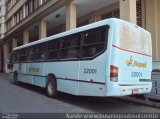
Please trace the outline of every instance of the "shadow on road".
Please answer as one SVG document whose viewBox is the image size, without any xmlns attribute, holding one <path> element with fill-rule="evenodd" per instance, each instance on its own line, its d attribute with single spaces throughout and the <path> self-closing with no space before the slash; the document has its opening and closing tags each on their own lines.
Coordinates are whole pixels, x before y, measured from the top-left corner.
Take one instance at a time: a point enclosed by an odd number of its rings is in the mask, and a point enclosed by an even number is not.
<svg viewBox="0 0 160 119">
<path fill-rule="evenodd" d="M 12 84 L 18 87 L 20 87 L 24 89 L 28 89 L 27 90 L 35 92 L 41 95 L 46 95 L 45 89 L 40 87 L 29 84 L 20 82 L 17 84 L 16 84 L 12 82 L 11 81 Z"/>
<path fill-rule="evenodd" d="M 117 102 L 117 98 L 109 97 L 91 97 L 87 96 L 89 97 L 85 96 L 75 96 L 67 94 L 61 93 L 63 95 L 59 96 L 59 98 L 58 99 L 64 102 L 76 105 L 90 110 L 98 112 L 106 112 L 106 110 L 112 110 L 111 113 L 114 109 L 115 111 L 115 108 L 121 108 L 119 107 L 123 106 L 123 104 L 119 104 L 121 103 Z"/>
<path fill-rule="evenodd" d="M 56 99 L 56 100 L 77 106 L 87 109 L 98 112 L 106 112 L 106 110 L 113 112 L 113 110 L 122 108 L 122 105 L 123 107 L 125 103 L 117 100 L 119 100 L 119 98 L 107 97 L 97 97 L 81 96 L 76 96 L 60 92 L 57 98 Z M 34 86 L 29 84 L 21 83 L 18 85 L 16 85 L 12 83 L 13 85 L 18 86 L 20 87 L 28 90 L 39 94 L 45 96 L 46 96 L 47 99 L 46 93 L 45 89 L 39 88 L 41 87 Z M 55 100 L 54 98 L 53 100 Z"/>
</svg>

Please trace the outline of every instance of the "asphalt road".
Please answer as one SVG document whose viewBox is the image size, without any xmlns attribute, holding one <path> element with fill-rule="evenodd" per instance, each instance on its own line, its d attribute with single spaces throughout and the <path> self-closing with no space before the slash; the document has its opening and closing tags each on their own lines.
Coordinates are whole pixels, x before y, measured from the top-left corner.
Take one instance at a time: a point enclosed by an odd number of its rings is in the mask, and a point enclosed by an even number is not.
<svg viewBox="0 0 160 119">
<path fill-rule="evenodd" d="M 92 112 L 99 113 L 160 113 L 160 109 L 142 105 L 138 104 L 135 104 L 119 100 L 119 98 L 103 98 L 91 97 L 75 96 L 62 93 L 60 95 L 57 99 L 52 99 L 47 97 L 45 93 L 45 90 L 38 87 L 33 86 L 26 84 L 16 85 L 10 82 L 9 79 L 4 76 L 0 76 L 0 112 L 3 113 L 7 113 L 5 112 L 12 113 L 88 113 Z"/>
</svg>

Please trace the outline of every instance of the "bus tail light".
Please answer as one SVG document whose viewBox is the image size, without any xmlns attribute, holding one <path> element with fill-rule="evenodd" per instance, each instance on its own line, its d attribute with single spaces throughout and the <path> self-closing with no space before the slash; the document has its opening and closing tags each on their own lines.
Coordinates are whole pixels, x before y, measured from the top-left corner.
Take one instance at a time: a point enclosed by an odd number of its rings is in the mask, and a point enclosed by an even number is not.
<svg viewBox="0 0 160 119">
<path fill-rule="evenodd" d="M 110 81 L 117 82 L 118 82 L 118 67 L 111 65 L 110 68 Z"/>
</svg>

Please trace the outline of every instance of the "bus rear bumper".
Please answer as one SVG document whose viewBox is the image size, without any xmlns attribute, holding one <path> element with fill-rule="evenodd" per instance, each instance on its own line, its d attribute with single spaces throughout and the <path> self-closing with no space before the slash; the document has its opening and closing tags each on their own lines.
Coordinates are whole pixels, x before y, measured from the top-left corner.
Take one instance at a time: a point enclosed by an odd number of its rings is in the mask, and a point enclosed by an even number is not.
<svg viewBox="0 0 160 119">
<path fill-rule="evenodd" d="M 128 86 L 124 86 L 118 85 L 114 87 L 116 87 L 117 88 L 108 89 L 107 92 L 107 96 L 125 96 L 129 95 L 144 94 L 152 92 L 151 91 L 151 85 L 136 85 L 130 86 L 132 85 Z"/>
</svg>

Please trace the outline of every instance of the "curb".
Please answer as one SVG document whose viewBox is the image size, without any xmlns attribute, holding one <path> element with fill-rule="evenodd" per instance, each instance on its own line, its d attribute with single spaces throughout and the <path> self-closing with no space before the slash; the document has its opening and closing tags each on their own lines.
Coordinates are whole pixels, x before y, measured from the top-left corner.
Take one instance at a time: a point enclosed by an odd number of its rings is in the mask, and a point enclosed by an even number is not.
<svg viewBox="0 0 160 119">
<path fill-rule="evenodd" d="M 0 73 L 0 76 L 4 76 L 8 77 L 8 74 Z"/>
<path fill-rule="evenodd" d="M 120 98 L 121 100 L 128 101 L 135 103 L 142 104 L 148 106 L 155 107 L 160 109 L 160 102 L 158 102 L 150 101 L 147 97 L 145 101 L 145 98 L 144 100 L 142 99 L 138 99 L 134 97 L 125 96 L 125 97 Z"/>
<path fill-rule="evenodd" d="M 0 73 L 0 76 L 4 77 L 8 79 L 8 74 Z"/>
</svg>

